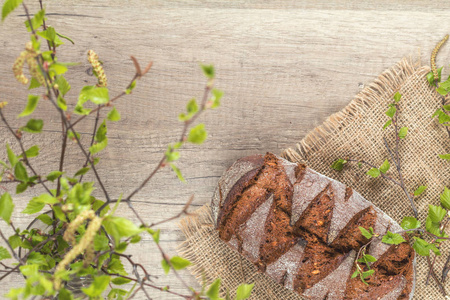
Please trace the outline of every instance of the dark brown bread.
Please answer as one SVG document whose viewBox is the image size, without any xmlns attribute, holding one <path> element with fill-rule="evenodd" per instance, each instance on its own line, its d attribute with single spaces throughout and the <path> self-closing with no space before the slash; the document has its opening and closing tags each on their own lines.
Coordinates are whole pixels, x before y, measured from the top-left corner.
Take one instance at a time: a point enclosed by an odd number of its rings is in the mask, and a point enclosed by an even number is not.
<svg viewBox="0 0 450 300">
<path fill-rule="evenodd" d="M 238 160 L 221 178 L 212 201 L 212 209 L 216 226 L 221 239 L 256 265 L 270 277 L 284 286 L 312 299 L 411 299 L 414 291 L 414 252 L 407 242 L 394 247 L 377 241 L 369 246 L 368 253 L 379 259 L 372 266 L 376 273 L 367 279 L 369 286 L 357 278 L 351 278 L 351 274 L 355 271 L 355 260 L 357 251 L 369 241 L 359 231 L 359 225 L 365 228 L 372 227 L 379 233 L 401 230 L 400 226 L 380 210 L 367 201 L 359 194 L 341 183 L 320 174 L 300 164 L 291 163 L 268 152 L 265 156 L 255 155 Z"/>
</svg>

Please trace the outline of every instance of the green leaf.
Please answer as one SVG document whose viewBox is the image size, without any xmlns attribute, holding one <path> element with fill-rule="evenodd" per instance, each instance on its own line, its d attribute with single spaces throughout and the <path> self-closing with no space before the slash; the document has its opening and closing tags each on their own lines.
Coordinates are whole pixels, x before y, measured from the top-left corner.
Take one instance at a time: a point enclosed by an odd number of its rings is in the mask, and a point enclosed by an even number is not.
<svg viewBox="0 0 450 300">
<path fill-rule="evenodd" d="M 33 29 L 36 30 L 43 25 L 43 23 L 45 16 L 45 10 L 41 10 L 32 17 L 34 18 L 31 18 L 31 24 Z M 25 25 L 28 31 L 31 32 L 30 22 L 27 19 L 25 22 Z"/>
<path fill-rule="evenodd" d="M 64 77 L 65 76 L 59 75 L 56 79 L 54 83 L 58 85 L 58 89 L 63 96 L 69 91 L 70 91 L 71 87 L 70 85 Z"/>
<path fill-rule="evenodd" d="M 117 278 L 112 279 L 112 283 L 116 285 L 121 285 L 126 284 L 130 282 L 131 282 L 131 280 L 126 278 L 121 277 L 117 277 Z"/>
<path fill-rule="evenodd" d="M 79 101 L 83 102 L 83 103 L 87 101 L 88 100 L 98 105 L 103 104 L 105 104 L 109 102 L 109 96 L 108 89 L 104 87 L 86 86 L 85 86 L 80 93 L 79 97 Z"/>
<path fill-rule="evenodd" d="M 27 182 L 23 182 L 19 184 L 16 187 L 16 194 L 19 194 L 25 191 L 28 187 L 28 183 Z"/>
<path fill-rule="evenodd" d="M 1 246 L 0 247 L 0 260 L 7 259 L 11 258 L 11 256 L 9 252 L 8 253 L 7 249 Z"/>
<path fill-rule="evenodd" d="M 15 249 L 20 246 L 22 242 L 20 237 L 17 235 L 13 235 L 9 237 L 8 241 L 12 248 Z"/>
<path fill-rule="evenodd" d="M 121 119 L 121 115 L 120 114 L 116 109 L 114 106 L 113 108 L 107 115 L 107 119 L 110 121 L 119 121 Z"/>
<path fill-rule="evenodd" d="M 92 155 L 93 154 L 97 153 L 102 150 L 107 146 L 108 142 L 107 135 L 106 137 L 107 131 L 106 120 L 104 120 L 97 130 L 95 138 L 97 142 L 96 144 L 92 145 L 89 149 Z"/>
<path fill-rule="evenodd" d="M 73 300 L 74 298 L 71 292 L 64 288 L 61 288 L 58 293 L 58 300 Z"/>
<path fill-rule="evenodd" d="M 110 273 L 116 273 L 124 276 L 128 275 L 121 261 L 118 257 L 113 256 L 113 257 L 108 265 L 108 267 L 107 268 Z"/>
<path fill-rule="evenodd" d="M 66 73 L 68 69 L 65 65 L 57 63 L 52 63 L 49 68 L 49 70 L 54 72 L 56 75 L 60 75 Z"/>
<path fill-rule="evenodd" d="M 212 283 L 206 293 L 207 296 L 212 300 L 219 300 L 219 293 L 220 291 L 221 279 L 219 278 Z"/>
<path fill-rule="evenodd" d="M 212 98 L 210 100 L 212 104 L 211 103 L 211 108 L 213 109 L 219 107 L 220 105 L 220 101 L 223 95 L 223 91 L 217 90 L 218 89 L 213 89 L 212 92 Z"/>
<path fill-rule="evenodd" d="M 14 10 L 22 3 L 22 0 L 6 0 L 3 5 L 2 12 L 2 21 Z"/>
<path fill-rule="evenodd" d="M 434 75 L 432 71 L 430 71 L 427 75 L 427 79 L 430 85 L 435 86 L 435 82 Z M 438 82 L 442 81 L 441 80 L 441 74 L 443 67 L 442 67 L 438 69 L 438 77 L 439 75 Z"/>
<path fill-rule="evenodd" d="M 34 119 L 30 119 L 25 126 L 21 128 L 24 131 L 32 133 L 38 133 L 42 131 L 43 125 L 43 121 L 39 119 L 40 120 Z"/>
<path fill-rule="evenodd" d="M 29 158 L 35 157 L 39 155 L 39 147 L 36 145 L 35 145 L 31 147 L 27 150 L 25 152 L 26 157 Z M 23 157 L 21 156 L 23 155 L 19 156 L 19 157 Z"/>
<path fill-rule="evenodd" d="M 420 186 L 414 191 L 414 196 L 417 197 L 421 195 L 425 190 L 428 187 L 426 186 L 422 186 L 424 185 Z"/>
<path fill-rule="evenodd" d="M 0 216 L 5 222 L 9 224 L 10 223 L 10 219 L 15 206 L 9 193 L 5 192 L 0 198 Z"/>
<path fill-rule="evenodd" d="M 387 231 L 387 233 L 383 236 L 382 241 L 384 243 L 388 244 L 392 244 L 397 245 L 401 243 L 406 242 L 403 237 L 399 234 L 390 232 L 391 231 Z"/>
<path fill-rule="evenodd" d="M 40 87 L 41 85 L 41 84 L 36 78 L 32 77 L 30 81 L 30 83 L 28 89 L 29 90 Z"/>
<path fill-rule="evenodd" d="M 104 219 L 102 223 L 106 230 L 114 239 L 117 245 L 119 244 L 120 238 L 127 237 L 131 237 L 143 231 L 138 227 L 131 221 L 125 218 L 113 216 L 109 216 Z"/>
<path fill-rule="evenodd" d="M 29 94 L 31 95 L 28 95 L 28 99 L 27 104 L 25 108 L 18 116 L 19 117 L 27 116 L 31 114 L 35 109 L 36 108 L 39 101 L 39 96 L 33 95 Z"/>
<path fill-rule="evenodd" d="M 10 163 L 13 169 L 19 160 L 18 158 L 11 149 L 8 143 L 6 144 L 8 159 Z"/>
<path fill-rule="evenodd" d="M 46 214 L 41 214 L 43 215 L 40 215 L 36 218 L 38 219 L 43 222 L 43 223 L 47 225 L 51 225 L 53 224 L 53 220 L 50 216 Z"/>
<path fill-rule="evenodd" d="M 160 239 L 160 229 L 157 230 L 157 231 L 152 234 L 152 236 L 156 244 L 158 244 Z"/>
<path fill-rule="evenodd" d="M 360 226 L 358 227 L 362 234 L 362 235 L 368 239 L 371 239 L 373 235 L 373 234 L 368 231 L 364 228 Z"/>
<path fill-rule="evenodd" d="M 393 118 L 397 110 L 395 106 L 390 107 L 385 113 L 388 117 Z"/>
<path fill-rule="evenodd" d="M 101 142 L 99 142 L 93 145 L 89 148 L 89 150 L 91 154 L 95 154 L 101 151 L 106 147 L 108 143 L 108 139 L 106 138 Z"/>
<path fill-rule="evenodd" d="M 446 214 L 446 210 L 440 206 L 429 205 L 428 215 L 430 218 L 432 222 L 438 223 L 442 221 Z"/>
<path fill-rule="evenodd" d="M 103 235 L 96 235 L 94 238 L 94 247 L 95 251 L 104 251 L 109 250 L 109 241 L 107 237 Z"/>
<path fill-rule="evenodd" d="M 169 145 L 168 149 L 165 153 L 166 160 L 169 162 L 175 161 L 179 159 L 180 157 L 180 153 L 177 151 L 173 151 L 173 150 L 172 146 Z"/>
<path fill-rule="evenodd" d="M 46 179 L 53 182 L 55 180 L 63 174 L 63 172 L 57 171 L 53 171 L 51 172 L 47 175 Z"/>
<path fill-rule="evenodd" d="M 442 159 L 449 160 L 450 160 L 450 154 L 443 154 L 441 155 L 438 156 Z"/>
<path fill-rule="evenodd" d="M 242 300 L 247 299 L 250 297 L 252 290 L 254 286 L 254 282 L 253 284 L 242 284 L 237 288 L 236 295 L 236 300 Z"/>
<path fill-rule="evenodd" d="M 26 170 L 22 163 L 22 162 L 19 161 L 16 165 L 15 167 L 14 174 L 17 179 L 25 182 L 28 181 L 28 175 Z"/>
<path fill-rule="evenodd" d="M 426 230 L 431 233 L 438 236 L 441 236 L 440 227 L 440 223 L 438 222 L 434 222 L 432 221 L 430 216 L 428 215 L 426 219 Z"/>
<path fill-rule="evenodd" d="M 186 108 L 189 115 L 192 115 L 198 112 L 198 106 L 196 101 L 195 98 L 192 98 L 187 104 Z"/>
<path fill-rule="evenodd" d="M 187 140 L 192 143 L 197 144 L 201 144 L 205 141 L 207 137 L 207 133 L 205 129 L 204 130 L 205 125 L 202 123 L 201 123 L 191 129 Z"/>
<path fill-rule="evenodd" d="M 213 66 L 214 65 L 203 65 L 202 63 L 201 67 L 205 76 L 210 79 L 214 79 L 215 75 L 215 70 Z"/>
<path fill-rule="evenodd" d="M 135 235 L 135 237 L 134 235 L 130 241 L 130 243 L 134 243 L 133 244 L 137 243 L 141 241 L 141 236 L 137 235 Z"/>
<path fill-rule="evenodd" d="M 185 268 L 190 265 L 191 265 L 191 262 L 188 260 L 184 258 L 177 256 L 175 256 L 171 258 L 170 261 L 172 265 L 175 270 L 181 270 Z"/>
<path fill-rule="evenodd" d="M 90 167 L 86 167 L 82 168 L 76 172 L 74 176 L 80 176 L 86 174 L 90 169 Z"/>
<path fill-rule="evenodd" d="M 374 168 L 370 169 L 367 173 L 367 175 L 371 176 L 371 177 L 375 178 L 379 176 L 380 176 L 380 170 L 376 168 Z"/>
<path fill-rule="evenodd" d="M 134 80 L 130 85 L 125 91 L 125 92 L 127 95 L 130 94 L 135 87 L 136 85 L 136 80 Z"/>
<path fill-rule="evenodd" d="M 60 220 L 64 222 L 67 222 L 67 220 L 64 213 L 61 208 L 60 206 L 53 206 L 52 208 L 54 212 L 56 217 Z"/>
<path fill-rule="evenodd" d="M 33 264 L 42 265 L 46 265 L 47 262 L 45 256 L 40 253 L 36 252 L 31 252 L 28 256 L 27 260 L 27 264 Z"/>
<path fill-rule="evenodd" d="M 104 120 L 97 130 L 96 135 L 95 137 L 96 141 L 101 142 L 105 140 L 106 138 L 107 131 L 106 120 Z"/>
<path fill-rule="evenodd" d="M 32 200 L 38 202 L 38 203 L 51 204 L 55 204 L 60 202 L 56 198 L 51 195 L 47 193 L 45 193 L 33 198 Z"/>
<path fill-rule="evenodd" d="M 347 160 L 341 159 L 337 159 L 331 166 L 334 170 L 341 171 L 346 163 L 347 163 Z"/>
<path fill-rule="evenodd" d="M 359 271 L 360 270 L 356 270 L 352 275 L 351 278 L 355 278 L 360 274 Z"/>
<path fill-rule="evenodd" d="M 445 89 L 441 87 L 440 87 L 436 89 L 437 92 L 443 96 L 446 96 L 448 93 L 449 92 Z"/>
<path fill-rule="evenodd" d="M 389 170 L 390 166 L 390 165 L 387 159 L 386 159 L 380 167 L 380 169 L 379 167 L 380 172 L 385 173 Z"/>
<path fill-rule="evenodd" d="M 44 208 L 45 204 L 36 200 L 36 198 L 34 198 L 28 202 L 27 206 L 22 212 L 22 213 L 27 214 L 32 214 L 36 213 L 40 211 Z"/>
<path fill-rule="evenodd" d="M 399 102 L 402 96 L 399 92 L 396 92 L 394 96 L 394 98 L 395 102 Z"/>
<path fill-rule="evenodd" d="M 401 226 L 404 230 L 413 229 L 419 228 L 421 224 L 415 217 L 404 217 L 401 223 Z"/>
<path fill-rule="evenodd" d="M 374 274 L 375 271 L 373 270 L 369 270 L 367 271 L 366 271 L 361 274 L 363 279 L 365 279 L 370 276 Z"/>
<path fill-rule="evenodd" d="M 58 95 L 57 102 L 58 107 L 64 111 L 68 110 L 67 109 L 67 104 L 64 98 L 60 95 Z"/>
<path fill-rule="evenodd" d="M 422 239 L 417 237 L 413 237 L 415 241 L 413 245 L 413 249 L 417 252 L 416 253 L 422 256 L 429 256 L 430 253 L 429 252 L 431 248 L 429 243 L 426 241 Z"/>
<path fill-rule="evenodd" d="M 167 275 L 170 271 L 170 266 L 166 260 L 164 258 L 161 262 L 161 264 L 165 274 Z"/>
<path fill-rule="evenodd" d="M 186 181 L 178 167 L 175 164 L 171 163 L 170 164 L 170 165 L 173 170 L 176 174 L 179 180 L 183 182 L 187 182 Z"/>
<path fill-rule="evenodd" d="M 367 254 L 363 256 L 363 260 L 367 263 L 368 262 L 376 262 L 377 260 L 376 258 L 371 255 Z"/>
<path fill-rule="evenodd" d="M 406 137 L 408 130 L 408 128 L 407 127 L 404 127 L 400 128 L 400 129 L 398 133 L 399 138 L 403 139 L 404 138 Z"/>
<path fill-rule="evenodd" d="M 110 280 L 110 276 L 106 275 L 102 275 L 104 276 L 99 276 L 95 277 L 93 283 L 87 288 L 82 288 L 83 292 L 90 297 L 95 298 L 101 296 L 101 294 L 105 291 L 109 284 Z"/>
<path fill-rule="evenodd" d="M 445 187 L 443 192 L 440 196 L 440 202 L 443 207 L 447 209 L 450 209 L 450 190 L 446 187 Z"/>
<path fill-rule="evenodd" d="M 392 119 L 388 120 L 385 124 L 384 123 L 383 130 L 386 129 L 390 124 L 391 126 L 392 120 Z"/>
</svg>

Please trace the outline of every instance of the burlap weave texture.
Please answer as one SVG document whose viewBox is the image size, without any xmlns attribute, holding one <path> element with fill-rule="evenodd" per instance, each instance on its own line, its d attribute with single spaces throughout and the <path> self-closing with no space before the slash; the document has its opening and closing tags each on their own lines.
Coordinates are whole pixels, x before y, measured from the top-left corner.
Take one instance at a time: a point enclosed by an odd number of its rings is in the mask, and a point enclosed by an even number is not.
<svg viewBox="0 0 450 300">
<path fill-rule="evenodd" d="M 407 187 L 411 192 L 421 185 L 427 185 L 427 189 L 416 201 L 420 219 L 424 225 L 428 209 L 428 204 L 439 204 L 439 195 L 449 183 L 450 163 L 439 158 L 437 154 L 450 153 L 449 138 L 444 128 L 430 117 L 441 105 L 440 97 L 427 82 L 426 75 L 429 71 L 429 67 L 421 67 L 404 58 L 403 60 L 384 72 L 352 100 L 346 108 L 328 118 L 323 124 L 312 131 L 298 144 L 296 149 L 287 149 L 281 155 L 292 161 L 303 162 L 316 171 L 342 182 L 353 188 L 384 211 L 395 220 L 400 223 L 403 217 L 413 215 L 408 200 L 399 187 L 381 178 L 374 179 L 364 174 L 368 169 L 360 169 L 354 164 L 349 164 L 343 171 L 338 172 L 330 168 L 331 163 L 338 158 L 362 159 L 379 166 L 388 157 L 392 166 L 387 174 L 397 179 L 397 174 L 383 141 L 383 136 L 394 148 L 394 132 L 392 127 L 382 131 L 383 124 L 389 119 L 385 114 L 395 92 L 399 91 L 403 95 L 400 103 L 399 124 L 409 128 L 407 137 L 400 142 L 400 156 L 403 175 Z M 221 241 L 213 227 L 209 207 L 205 206 L 197 211 L 197 216 L 183 219 L 180 224 L 186 239 L 179 247 L 179 253 L 193 262 L 192 273 L 201 281 L 211 282 L 219 276 L 222 280 L 223 292 L 226 288 L 233 292 L 241 282 L 256 283 L 251 299 L 301 299 L 301 297 L 277 284 L 263 274 L 257 273 L 256 267 Z M 416 290 L 414 299 L 444 299 L 432 279 L 428 285 L 425 284 L 428 268 L 425 258 L 419 257 L 417 267 L 417 277 Z M 435 269 L 440 272 L 447 256 L 445 255 L 437 260 Z M 445 254 L 450 252 L 450 247 L 442 247 L 441 252 Z M 450 284 L 448 279 L 445 288 L 450 291 Z"/>
</svg>

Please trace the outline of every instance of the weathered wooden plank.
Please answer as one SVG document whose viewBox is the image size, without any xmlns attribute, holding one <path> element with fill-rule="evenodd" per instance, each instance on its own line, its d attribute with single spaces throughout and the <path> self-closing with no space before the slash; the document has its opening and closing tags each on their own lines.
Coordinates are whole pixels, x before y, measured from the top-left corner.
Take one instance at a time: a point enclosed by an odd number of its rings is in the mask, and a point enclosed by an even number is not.
<svg viewBox="0 0 450 300">
<path fill-rule="evenodd" d="M 109 124 L 110 149 L 101 155 L 101 174 L 109 191 L 116 197 L 122 192 L 127 194 L 151 171 L 168 143 L 176 139 L 182 128 L 176 117 L 191 97 L 200 98 L 205 80 L 198 66 L 199 62 L 215 63 L 217 71 L 217 87 L 225 91 L 222 107 L 203 116 L 200 121 L 207 123 L 209 139 L 203 146 L 188 146 L 182 150 L 182 158 L 178 164 L 188 181 L 187 185 L 180 183 L 172 172 L 164 169 L 136 198 L 136 206 L 152 222 L 178 212 L 191 194 L 195 194 L 194 207 L 208 202 L 219 176 L 235 159 L 247 155 L 269 151 L 277 153 L 299 141 L 307 132 L 324 121 L 328 115 L 343 108 L 362 87 L 370 82 L 381 72 L 406 55 L 417 55 L 419 48 L 423 62 L 427 64 L 430 51 L 449 27 L 448 10 L 450 4 L 418 0 L 390 2 L 330 1 L 266 1 L 259 3 L 251 1 L 125 1 L 109 0 L 89 1 L 53 0 L 47 2 L 48 23 L 75 40 L 75 45 L 64 45 L 60 61 L 82 62 L 67 76 L 73 88 L 67 99 L 70 107 L 74 107 L 80 87 L 95 82 L 86 60 L 86 50 L 95 48 L 104 64 L 113 96 L 126 86 L 134 71 L 129 55 L 134 55 L 144 64 L 152 59 L 154 65 L 148 76 L 139 81 L 135 92 L 116 104 L 124 119 L 120 123 Z M 23 109 L 27 93 L 11 76 L 11 65 L 27 40 L 26 31 L 21 27 L 25 16 L 18 10 L 0 26 L 0 79 L 0 100 L 11 103 L 5 111 L 14 127 L 22 126 L 26 121 L 14 117 Z M 60 145 L 57 131 L 60 127 L 59 118 L 43 100 L 35 115 L 45 120 L 46 135 L 24 135 L 26 145 L 40 144 L 42 157 L 32 162 L 46 172 L 56 168 Z M 157 275 L 162 275 L 159 254 L 147 236 L 143 244 L 129 250 Z M 174 222 L 162 226 L 162 242 L 171 254 L 182 237 Z M 40 191 L 30 191 L 17 198 L 14 220 L 21 228 L 29 221 L 17 213 L 25 207 L 27 199 Z M 70 145 L 67 163 L 69 173 L 77 170 L 83 162 L 75 145 Z M 157 280 L 161 285 L 168 284 L 176 291 L 185 291 L 177 279 L 170 275 Z M 77 127 L 86 142 L 90 139 L 93 117 Z M 1 126 L 0 144 L 15 142 Z M 450 53 L 450 47 L 444 47 L 437 60 L 443 65 Z M 7 287 L 17 286 L 19 276 L 9 278 Z M 173 299 L 166 295 L 154 292 L 154 299 Z M 182 276 L 191 284 L 198 286 L 186 271 Z M 36 11 L 36 3 L 29 3 L 31 11 Z M 125 207 L 120 213 L 131 216 Z"/>
</svg>

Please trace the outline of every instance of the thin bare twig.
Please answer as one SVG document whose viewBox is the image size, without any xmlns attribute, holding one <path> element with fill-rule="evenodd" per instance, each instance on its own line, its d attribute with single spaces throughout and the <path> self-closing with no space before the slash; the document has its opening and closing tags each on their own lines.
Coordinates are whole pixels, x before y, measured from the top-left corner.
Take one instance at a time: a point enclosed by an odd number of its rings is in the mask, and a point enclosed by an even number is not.
<svg viewBox="0 0 450 300">
<path fill-rule="evenodd" d="M 184 206 L 181 212 L 174 216 L 158 222 L 153 223 L 148 226 L 149 228 L 168 222 L 177 219 L 183 215 L 186 214 L 186 215 L 190 215 L 191 214 L 187 211 L 191 204 L 194 199 L 194 196 L 192 195 Z"/>
<path fill-rule="evenodd" d="M 100 114 L 100 110 L 97 110 L 97 112 L 94 125 L 93 134 L 91 140 L 90 145 L 91 147 L 94 143 L 97 130 Z M 89 155 L 88 157 L 83 165 L 83 168 L 87 166 L 89 162 L 91 153 L 89 151 Z M 84 174 L 83 173 L 80 177 L 79 182 L 81 182 L 83 178 Z"/>
</svg>

